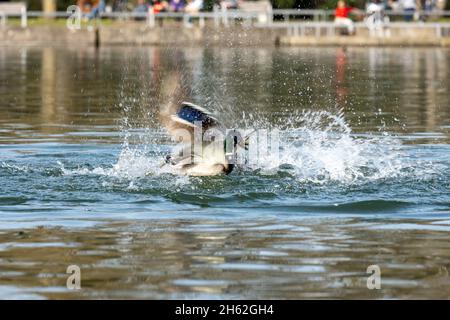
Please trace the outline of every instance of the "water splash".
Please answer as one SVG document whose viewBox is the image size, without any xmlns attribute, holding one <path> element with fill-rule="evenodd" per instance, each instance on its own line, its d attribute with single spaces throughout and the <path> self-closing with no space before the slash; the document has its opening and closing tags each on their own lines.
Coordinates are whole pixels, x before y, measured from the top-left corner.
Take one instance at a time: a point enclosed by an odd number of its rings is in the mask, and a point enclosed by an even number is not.
<svg viewBox="0 0 450 320">
<path fill-rule="evenodd" d="M 116 163 L 111 167 L 97 167 L 92 169 L 84 167 L 72 169 L 66 168 L 62 162 L 57 162 L 63 175 L 96 175 L 105 176 L 129 180 L 133 180 L 147 176 L 147 175 L 158 174 L 158 170 L 161 161 L 153 157 L 149 157 L 146 153 L 138 149 L 132 149 L 125 145 L 125 148 L 121 150 Z"/>
<path fill-rule="evenodd" d="M 268 157 L 261 168 L 264 172 L 272 172 L 281 169 L 293 173 L 300 182 L 324 183 L 329 182 L 340 182 L 348 184 L 357 182 L 382 179 L 388 177 L 398 177 L 406 166 L 410 165 L 403 156 L 400 141 L 393 136 L 385 135 L 359 137 L 353 134 L 351 128 L 346 122 L 342 111 L 335 114 L 327 111 L 314 112 L 308 111 L 292 116 L 289 121 L 285 122 L 281 137 L 280 150 L 280 161 L 281 165 L 275 168 L 270 165 L 275 162 Z"/>
<path fill-rule="evenodd" d="M 233 174 L 261 177 L 268 176 L 272 179 L 281 179 L 288 174 L 292 183 L 301 184 L 311 183 L 316 184 L 340 183 L 346 185 L 351 185 L 408 177 L 424 178 L 434 176 L 436 172 L 434 164 L 421 162 L 411 158 L 405 153 L 400 140 L 394 136 L 387 134 L 365 135 L 357 135 L 353 133 L 342 112 L 315 111 L 308 111 L 290 114 L 288 120 L 276 122 L 271 118 L 270 126 L 280 128 L 280 159 L 272 159 L 273 154 L 268 154 L 256 164 L 243 165 Z M 199 179 L 186 177 L 182 178 L 168 166 L 162 166 L 164 155 L 169 153 L 172 145 L 168 141 L 168 136 L 157 130 L 132 130 L 125 128 L 122 148 L 115 164 L 110 167 L 67 169 L 60 165 L 64 175 L 100 175 L 133 181 L 149 177 L 156 179 L 169 175 L 177 179 L 165 179 L 170 186 L 175 180 L 177 184 L 188 184 Z M 258 126 L 270 123 L 263 119 L 259 119 Z M 130 139 L 135 142 L 130 145 Z"/>
<path fill-rule="evenodd" d="M 4 169 L 12 173 L 26 173 L 30 171 L 31 170 L 29 166 L 21 165 L 17 165 L 9 163 L 5 161 L 2 161 L 0 164 L 0 168 L 3 169 Z"/>
</svg>

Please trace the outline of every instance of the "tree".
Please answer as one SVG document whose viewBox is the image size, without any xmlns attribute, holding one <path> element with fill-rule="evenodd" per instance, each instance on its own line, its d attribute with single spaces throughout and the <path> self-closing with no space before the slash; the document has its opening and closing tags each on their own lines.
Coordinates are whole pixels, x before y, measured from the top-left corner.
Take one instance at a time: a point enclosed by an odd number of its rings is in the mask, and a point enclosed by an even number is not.
<svg viewBox="0 0 450 320">
<path fill-rule="evenodd" d="M 34 11 L 39 11 L 43 10 L 43 1 L 45 0 L 26 0 L 27 6 L 27 10 Z M 56 3 L 56 7 L 57 11 L 66 11 L 67 7 L 71 5 L 76 4 L 76 0 L 57 0 Z"/>
</svg>

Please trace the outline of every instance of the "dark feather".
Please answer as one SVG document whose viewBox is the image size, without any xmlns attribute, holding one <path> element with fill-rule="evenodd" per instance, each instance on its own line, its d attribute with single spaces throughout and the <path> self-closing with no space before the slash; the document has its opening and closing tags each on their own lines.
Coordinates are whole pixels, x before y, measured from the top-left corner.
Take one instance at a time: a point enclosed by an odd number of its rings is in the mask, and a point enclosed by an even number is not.
<svg viewBox="0 0 450 320">
<path fill-rule="evenodd" d="M 194 125 L 201 123 L 203 129 L 207 130 L 209 128 L 215 126 L 219 126 L 218 120 L 212 116 L 210 112 L 205 109 L 190 103 L 183 102 L 176 114 L 177 117 Z"/>
<path fill-rule="evenodd" d="M 191 103 L 183 102 L 178 108 L 172 105 L 172 109 L 167 109 L 165 113 L 161 114 L 163 123 L 169 132 L 174 138 L 183 142 L 179 154 L 176 153 L 165 158 L 165 164 L 179 167 L 183 171 L 198 175 L 228 174 L 233 170 L 234 166 L 229 160 L 234 156 L 233 150 L 242 137 L 233 137 L 233 135 L 224 138 L 231 140 L 231 151 L 225 151 L 225 145 L 218 150 L 210 147 L 213 140 L 203 140 L 202 154 L 194 155 L 193 141 L 194 135 L 194 129 L 201 127 L 203 133 L 210 129 L 216 129 L 225 134 L 225 130 L 216 118 L 207 110 Z M 194 157 L 199 157 L 200 162 L 194 163 Z M 227 155 L 226 152 L 232 152 L 231 156 Z M 185 129 L 184 133 L 178 129 Z"/>
</svg>

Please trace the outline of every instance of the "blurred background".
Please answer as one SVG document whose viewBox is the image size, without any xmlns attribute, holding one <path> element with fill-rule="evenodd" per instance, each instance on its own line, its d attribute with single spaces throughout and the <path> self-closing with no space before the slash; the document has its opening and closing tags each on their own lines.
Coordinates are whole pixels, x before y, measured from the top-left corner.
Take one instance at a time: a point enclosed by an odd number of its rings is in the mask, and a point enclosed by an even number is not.
<svg viewBox="0 0 450 320">
<path fill-rule="evenodd" d="M 65 1 L 45 0 L 41 1 L 0 1 L 0 299 L 132 298 L 283 299 L 318 298 L 450 298 L 450 26 L 448 0 L 353 1 L 233 1 L 190 0 L 146 1 Z M 263 155 L 257 164 L 244 164 L 228 176 L 188 177 L 161 166 L 175 145 L 159 120 L 159 112 L 171 96 L 181 96 L 208 109 L 229 128 L 276 129 L 280 131 L 280 161 L 274 161 L 274 152 Z M 379 265 L 382 275 L 381 290 L 368 290 L 366 269 L 371 265 Z M 66 288 L 67 266 L 76 264 L 81 270 L 81 291 Z"/>
</svg>

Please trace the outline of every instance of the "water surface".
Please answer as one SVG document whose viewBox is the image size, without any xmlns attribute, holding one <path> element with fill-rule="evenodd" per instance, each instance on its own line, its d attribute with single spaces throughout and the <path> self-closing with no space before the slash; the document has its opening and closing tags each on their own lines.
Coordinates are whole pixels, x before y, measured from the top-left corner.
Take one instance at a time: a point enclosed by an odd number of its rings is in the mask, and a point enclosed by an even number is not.
<svg viewBox="0 0 450 320">
<path fill-rule="evenodd" d="M 81 49 L 0 48 L 0 282 L 0 298 L 212 298 L 450 298 L 448 269 L 450 262 L 450 51 L 441 49 L 243 48 L 150 48 L 123 48 Z M 281 135 L 281 164 L 274 164 L 270 154 L 259 163 L 242 167 L 226 177 L 184 177 L 159 168 L 163 157 L 174 145 L 158 121 L 157 112 L 173 90 L 212 110 L 230 128 L 279 128 Z M 82 271 L 81 291 L 66 289 L 67 266 L 78 265 Z M 367 290 L 367 266 L 379 265 L 382 275 L 382 290 Z"/>
</svg>

